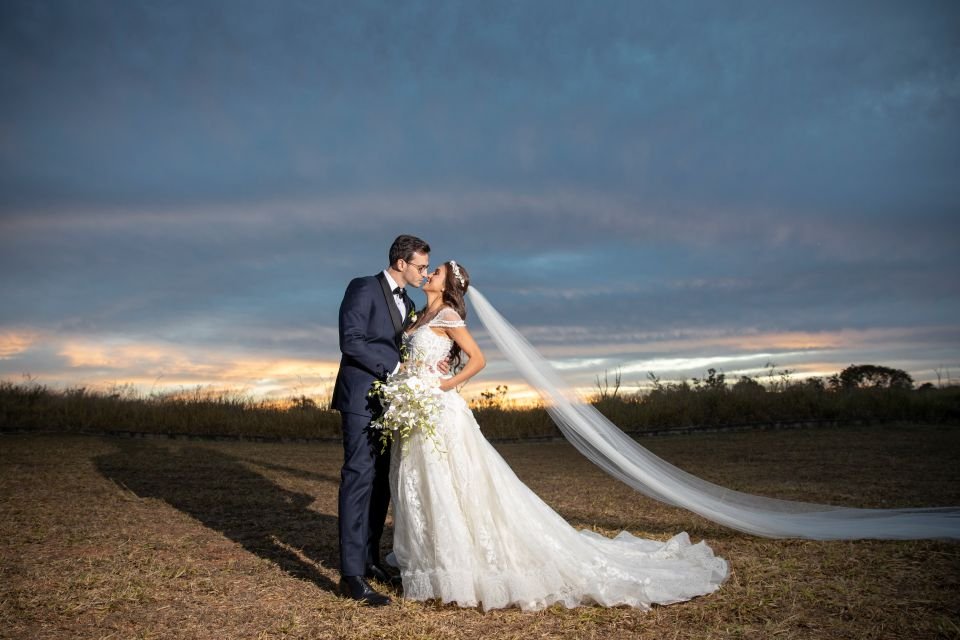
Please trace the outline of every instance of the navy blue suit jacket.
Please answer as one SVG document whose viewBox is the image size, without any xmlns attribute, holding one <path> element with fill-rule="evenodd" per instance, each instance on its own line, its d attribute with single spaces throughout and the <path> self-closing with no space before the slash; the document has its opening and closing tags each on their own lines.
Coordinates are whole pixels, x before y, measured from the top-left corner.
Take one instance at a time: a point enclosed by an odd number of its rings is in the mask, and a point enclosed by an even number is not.
<svg viewBox="0 0 960 640">
<path fill-rule="evenodd" d="M 375 379 L 383 380 L 393 372 L 400 360 L 400 338 L 406 318 L 401 316 L 383 272 L 373 276 L 356 278 L 349 283 L 339 310 L 339 340 L 342 356 L 332 399 L 332 408 L 339 411 L 374 416 L 380 411 L 379 403 L 366 397 Z M 408 297 L 407 316 L 413 307 Z"/>
</svg>

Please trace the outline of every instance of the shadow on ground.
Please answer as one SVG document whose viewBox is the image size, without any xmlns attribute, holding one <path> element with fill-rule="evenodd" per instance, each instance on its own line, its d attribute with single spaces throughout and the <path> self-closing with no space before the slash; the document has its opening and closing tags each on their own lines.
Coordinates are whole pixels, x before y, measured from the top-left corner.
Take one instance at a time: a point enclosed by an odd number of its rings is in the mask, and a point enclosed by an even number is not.
<svg viewBox="0 0 960 640">
<path fill-rule="evenodd" d="M 242 461 L 210 448 L 193 445 L 168 445 L 139 441 L 118 443 L 118 452 L 95 458 L 96 467 L 102 475 L 144 498 L 156 498 L 189 515 L 207 527 L 242 545 L 246 550 L 272 562 L 294 577 L 311 581 L 323 589 L 336 592 L 336 585 L 312 563 L 334 568 L 338 566 L 336 517 L 309 509 L 315 496 L 286 490 L 245 466 Z M 324 482 L 337 480 L 322 476 Z"/>
</svg>

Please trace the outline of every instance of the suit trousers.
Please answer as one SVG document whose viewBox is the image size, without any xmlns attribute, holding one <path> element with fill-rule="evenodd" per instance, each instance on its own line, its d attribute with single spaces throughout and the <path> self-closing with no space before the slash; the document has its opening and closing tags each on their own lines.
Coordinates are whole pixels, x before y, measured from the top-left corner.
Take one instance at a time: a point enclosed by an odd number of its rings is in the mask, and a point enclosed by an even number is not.
<svg viewBox="0 0 960 640">
<path fill-rule="evenodd" d="M 338 500 L 338 516 L 340 559 L 340 572 L 342 576 L 364 576 L 366 564 L 380 562 L 380 541 L 390 500 L 389 472 L 390 462 L 390 447 L 381 453 L 380 434 L 378 430 L 368 428 L 372 418 L 366 415 L 341 412 L 344 456 Z"/>
</svg>

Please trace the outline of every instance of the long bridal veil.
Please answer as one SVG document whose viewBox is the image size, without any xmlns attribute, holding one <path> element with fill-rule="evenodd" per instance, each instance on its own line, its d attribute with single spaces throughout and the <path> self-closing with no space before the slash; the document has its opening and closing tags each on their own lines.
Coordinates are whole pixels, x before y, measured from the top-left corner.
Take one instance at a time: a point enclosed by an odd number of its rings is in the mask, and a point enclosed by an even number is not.
<svg viewBox="0 0 960 640">
<path fill-rule="evenodd" d="M 960 507 L 938 508 L 860 509 L 775 499 L 731 490 L 701 479 L 676 467 L 654 455 L 627 435 L 569 388 L 550 365 L 493 307 L 476 289 L 471 287 L 468 294 L 473 311 L 483 324 L 502 353 L 519 371 L 528 384 L 540 394 L 552 419 L 569 442 L 595 464 L 611 475 L 650 497 L 694 512 L 713 521 L 738 530 L 765 537 L 792 537 L 822 540 L 837 539 L 891 539 L 960 538 Z"/>
</svg>

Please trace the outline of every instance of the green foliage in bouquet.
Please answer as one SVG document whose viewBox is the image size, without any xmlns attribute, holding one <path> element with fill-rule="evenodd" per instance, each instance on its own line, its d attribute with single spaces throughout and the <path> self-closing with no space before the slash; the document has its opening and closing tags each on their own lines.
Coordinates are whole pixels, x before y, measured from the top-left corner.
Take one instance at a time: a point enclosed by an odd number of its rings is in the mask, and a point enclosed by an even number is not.
<svg viewBox="0 0 960 640">
<path fill-rule="evenodd" d="M 379 398 L 384 412 L 371 423 L 371 427 L 381 431 L 380 439 L 383 451 L 395 439 L 404 444 L 415 431 L 419 431 L 432 440 L 435 449 L 438 449 L 436 426 L 439 420 L 443 392 L 439 388 L 437 379 L 418 375 L 416 367 L 405 367 L 385 381 L 375 381 L 368 395 Z"/>
</svg>

